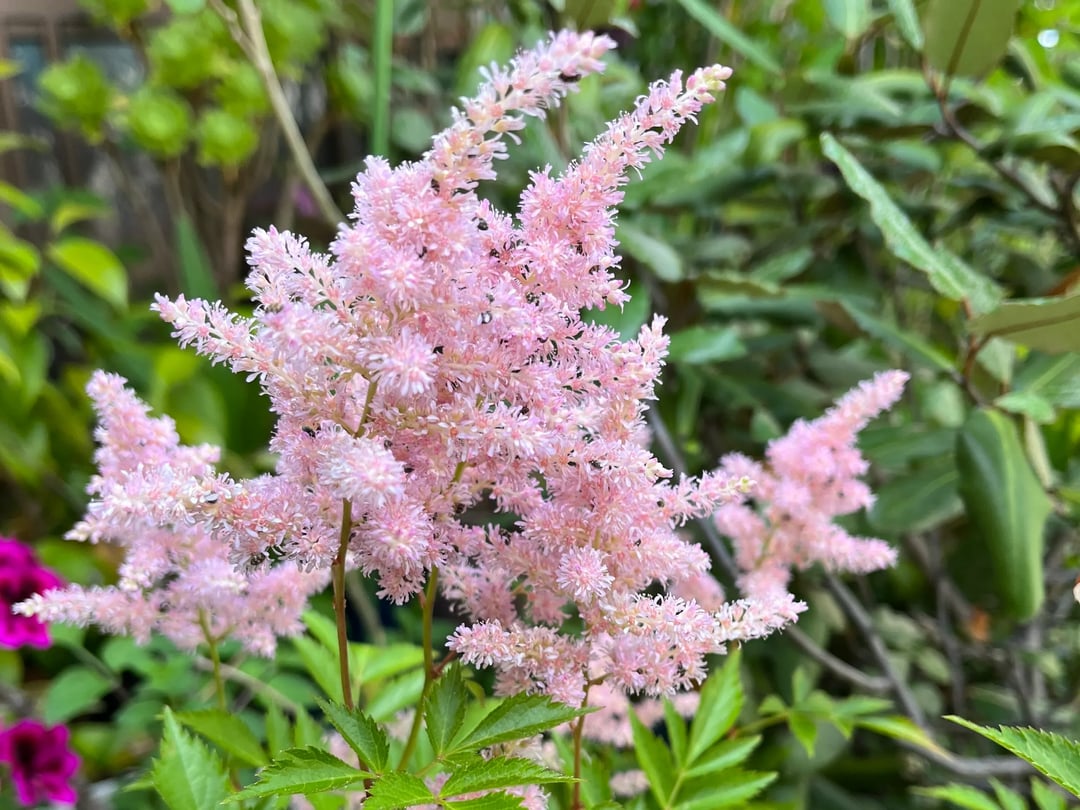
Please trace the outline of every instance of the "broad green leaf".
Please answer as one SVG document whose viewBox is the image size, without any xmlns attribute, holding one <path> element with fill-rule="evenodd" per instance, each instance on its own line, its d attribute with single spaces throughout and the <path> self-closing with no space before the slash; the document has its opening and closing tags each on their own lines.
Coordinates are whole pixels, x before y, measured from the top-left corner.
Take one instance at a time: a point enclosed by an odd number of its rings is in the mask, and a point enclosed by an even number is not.
<svg viewBox="0 0 1080 810">
<path fill-rule="evenodd" d="M 677 0 L 684 10 L 718 40 L 760 67 L 773 74 L 780 74 L 783 70 L 778 62 L 761 43 L 754 41 L 726 19 L 711 5 L 703 0 Z"/>
<path fill-rule="evenodd" d="M 760 742 L 761 736 L 754 736 L 723 741 L 708 749 L 686 772 L 686 778 L 692 778 L 716 773 L 739 765 L 750 755 Z"/>
<path fill-rule="evenodd" d="M 38 220 L 43 214 L 43 208 L 40 202 L 33 197 L 7 182 L 0 181 L 0 204 L 6 204 L 24 218 L 28 220 Z"/>
<path fill-rule="evenodd" d="M 392 772 L 384 775 L 375 781 L 368 789 L 368 796 L 364 802 L 364 810 L 398 810 L 424 804 L 431 804 L 435 802 L 435 797 L 420 778 L 411 774 L 399 772 Z"/>
<path fill-rule="evenodd" d="M 1001 296 L 1000 288 L 992 281 L 976 272 L 954 254 L 943 247 L 930 245 L 882 187 L 847 149 L 829 133 L 822 133 L 821 140 L 823 151 L 840 169 L 850 188 L 870 204 L 871 217 L 881 230 L 892 253 L 898 258 L 925 274 L 936 291 L 953 300 L 967 300 L 977 313 L 989 311 L 997 304 Z"/>
<path fill-rule="evenodd" d="M 869 26 L 872 19 L 869 0 L 824 0 L 824 6 L 827 18 L 834 28 L 848 40 L 854 40 L 861 36 Z"/>
<path fill-rule="evenodd" d="M 673 755 L 676 766 L 682 769 L 686 764 L 687 740 L 687 724 L 677 711 L 671 701 L 665 698 L 663 702 L 663 706 L 668 742 Z"/>
<path fill-rule="evenodd" d="M 670 752 L 663 742 L 656 738 L 651 732 L 638 718 L 635 712 L 631 712 L 629 716 L 632 726 L 634 754 L 641 769 L 647 776 L 651 792 L 661 807 L 668 807 L 675 785 L 675 766 Z"/>
<path fill-rule="evenodd" d="M 467 694 L 460 667 L 452 666 L 441 675 L 431 692 L 424 708 L 425 729 L 435 754 L 440 755 L 449 747 L 454 737 L 460 729 L 465 717 Z"/>
<path fill-rule="evenodd" d="M 543 784 L 574 781 L 572 777 L 567 776 L 528 760 L 517 758 L 497 757 L 489 760 L 481 760 L 466 767 L 456 769 L 440 791 L 440 797 L 451 797 L 472 792 L 532 784 Z"/>
<path fill-rule="evenodd" d="M 1017 620 L 1026 621 L 1038 612 L 1045 596 L 1043 570 L 1044 526 L 1053 506 L 1037 479 L 1024 453 L 1016 427 L 1009 418 L 997 411 L 978 409 L 970 415 L 959 435 L 956 448 L 960 490 L 973 524 L 988 548 L 995 575 L 996 589 L 1007 611 Z"/>
<path fill-rule="evenodd" d="M 1005 55 L 1020 2 L 1016 0 L 929 0 L 924 13 L 923 26 L 925 37 L 924 55 L 931 67 L 950 76 L 962 76 L 981 77 L 994 68 Z"/>
<path fill-rule="evenodd" d="M 195 711 L 180 712 L 175 715 L 179 722 L 210 740 L 221 749 L 247 764 L 258 767 L 267 764 L 268 758 L 259 741 L 239 716 L 219 709 L 208 709 Z"/>
<path fill-rule="evenodd" d="M 408 706 L 415 706 L 420 697 L 425 677 L 423 669 L 417 669 L 382 684 L 368 702 L 366 708 L 369 715 L 380 722 L 389 722 L 397 712 Z"/>
<path fill-rule="evenodd" d="M 259 772 L 258 781 L 230 797 L 227 801 L 232 802 L 267 796 L 286 796 L 345 789 L 371 778 L 373 774 L 359 770 L 319 748 L 311 746 L 303 748 L 294 748 L 283 751 L 266 767 Z"/>
<path fill-rule="evenodd" d="M 1043 397 L 1029 391 L 1013 391 L 993 399 L 993 403 L 995 407 L 1008 412 L 1025 415 L 1036 422 L 1042 424 L 1048 424 L 1054 421 L 1056 414 L 1053 404 Z"/>
<path fill-rule="evenodd" d="M 379 647 L 370 647 L 372 653 L 356 671 L 355 676 L 358 681 L 362 683 L 370 682 L 393 676 L 411 669 L 421 666 L 423 662 L 423 649 L 417 645 L 402 643 L 395 643 Z"/>
<path fill-rule="evenodd" d="M 518 694 L 503 701 L 482 719 L 477 726 L 462 739 L 454 741 L 454 751 L 466 750 L 473 751 L 499 743 L 528 737 L 550 729 L 591 711 L 554 702 L 546 696 Z"/>
<path fill-rule="evenodd" d="M 739 669 L 741 658 L 740 651 L 729 652 L 721 669 L 712 671 L 701 688 L 699 707 L 691 723 L 687 751 L 687 762 L 692 764 L 732 728 L 742 709 L 744 697 Z"/>
<path fill-rule="evenodd" d="M 919 795 L 942 800 L 956 806 L 970 810 L 1001 810 L 996 802 L 984 793 L 970 786 L 958 784 L 950 784 L 950 785 L 927 788 L 914 788 L 913 791 Z"/>
<path fill-rule="evenodd" d="M 1036 395 L 1059 407 L 1070 408 L 1080 408 L 1080 355 L 1068 354 L 1059 356 L 1039 355 L 1030 355 L 1016 375 L 1013 385 L 1014 390 Z"/>
<path fill-rule="evenodd" d="M 339 664 L 336 654 L 332 649 L 325 647 L 306 636 L 297 636 L 290 640 L 299 654 L 307 671 L 316 682 L 325 695 L 334 701 L 341 702 L 343 698 Z"/>
<path fill-rule="evenodd" d="M 205 745 L 183 729 L 177 721 L 170 708 L 164 707 L 162 748 L 160 758 L 154 760 L 151 773 L 153 785 L 171 810 L 203 810 L 216 807 L 228 797 L 228 775 L 220 758 Z"/>
<path fill-rule="evenodd" d="M 82 666 L 67 668 L 52 681 L 46 694 L 43 709 L 43 720 L 50 725 L 64 723 L 77 716 L 96 704 L 102 697 L 112 691 L 114 687 L 113 682 L 98 670 Z"/>
<path fill-rule="evenodd" d="M 1080 744 L 1057 734 L 1036 729 L 1001 726 L 996 729 L 978 725 L 959 717 L 950 715 L 945 718 L 975 732 L 998 744 L 1029 763 L 1046 776 L 1080 799 Z"/>
<path fill-rule="evenodd" d="M 1065 297 L 1013 300 L 1004 302 L 994 310 L 971 320 L 968 325 L 970 332 L 981 337 L 1002 337 L 1033 349 L 1055 354 L 1070 352 L 1080 352 L 1080 293 Z"/>
<path fill-rule="evenodd" d="M 747 350 L 734 327 L 723 327 L 708 325 L 688 327 L 674 334 L 670 338 L 669 358 L 672 362 L 688 364 L 699 364 L 731 360 L 745 355 Z"/>
<path fill-rule="evenodd" d="M 622 222 L 617 229 L 617 238 L 623 251 L 648 268 L 662 281 L 670 283 L 681 281 L 685 275 L 682 259 L 679 253 L 667 242 L 637 227 L 631 222 Z"/>
<path fill-rule="evenodd" d="M 329 720 L 359 757 L 363 765 L 377 772 L 381 772 L 388 766 L 389 748 L 387 736 L 375 721 L 358 708 L 351 711 L 335 703 L 319 701 L 320 706 Z"/>
<path fill-rule="evenodd" d="M 710 778 L 707 788 L 696 792 L 694 796 L 675 805 L 675 810 L 719 810 L 730 807 L 742 807 L 747 801 L 755 796 L 776 779 L 777 773 L 751 771 L 733 770 L 718 777 Z"/>
<path fill-rule="evenodd" d="M 121 262 L 109 248 L 94 240 L 75 236 L 66 236 L 51 244 L 47 250 L 48 257 L 70 276 L 119 311 L 127 307 L 127 274 Z"/>
<path fill-rule="evenodd" d="M 893 478 L 880 486 L 868 515 L 869 522 L 874 529 L 883 533 L 927 530 L 957 516 L 964 510 L 959 494 L 959 472 L 951 455 L 942 455 L 916 467 L 910 472 Z M 954 431 L 934 431 L 939 441 L 952 439 Z M 938 444 L 937 451 L 949 445 Z"/>
<path fill-rule="evenodd" d="M 921 51 L 924 44 L 924 39 L 920 22 L 913 0 L 889 0 L 889 7 L 897 27 L 909 45 L 917 51 Z"/>
</svg>

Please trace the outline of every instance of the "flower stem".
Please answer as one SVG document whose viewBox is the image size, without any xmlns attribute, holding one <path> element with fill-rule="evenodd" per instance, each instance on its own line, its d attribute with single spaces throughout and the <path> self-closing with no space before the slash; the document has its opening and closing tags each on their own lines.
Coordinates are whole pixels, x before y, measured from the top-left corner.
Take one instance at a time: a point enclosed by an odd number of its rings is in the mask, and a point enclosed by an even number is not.
<svg viewBox="0 0 1080 810">
<path fill-rule="evenodd" d="M 418 739 L 424 708 L 432 686 L 439 673 L 435 670 L 433 647 L 433 614 L 437 595 L 438 569 L 433 566 L 425 593 L 420 597 L 423 611 L 423 642 L 425 677 L 420 698 L 418 702 L 409 735 L 399 765 L 399 770 L 405 768 L 415 748 Z"/>
<path fill-rule="evenodd" d="M 205 610 L 199 610 L 199 622 L 208 646 L 208 650 L 212 664 L 212 672 L 219 709 L 227 710 L 225 686 L 221 670 L 221 663 L 217 639 L 213 636 Z"/>
<path fill-rule="evenodd" d="M 337 633 L 339 663 L 343 705 L 351 711 L 354 706 L 352 697 L 351 680 L 349 670 L 349 654 L 346 621 L 346 596 L 345 573 L 346 558 L 352 527 L 351 504 L 346 498 L 342 503 L 342 521 L 338 552 L 332 565 L 333 603 Z"/>
</svg>

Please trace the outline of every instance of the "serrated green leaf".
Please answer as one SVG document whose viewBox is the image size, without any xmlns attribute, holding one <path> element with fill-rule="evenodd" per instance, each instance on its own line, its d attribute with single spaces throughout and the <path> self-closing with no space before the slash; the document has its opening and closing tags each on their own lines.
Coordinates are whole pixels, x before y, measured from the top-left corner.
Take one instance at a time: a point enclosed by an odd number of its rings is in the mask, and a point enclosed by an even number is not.
<svg viewBox="0 0 1080 810">
<path fill-rule="evenodd" d="M 121 310 L 127 307 L 127 274 L 122 264 L 110 249 L 98 242 L 81 237 L 66 236 L 48 246 L 47 256 L 71 277 L 117 309 Z"/>
<path fill-rule="evenodd" d="M 969 321 L 968 328 L 971 333 L 980 337 L 1002 337 L 1031 348 L 1053 354 L 1080 352 L 1080 293 L 1066 297 L 1019 299 L 1004 302 L 995 309 Z"/>
<path fill-rule="evenodd" d="M 489 790 L 532 784 L 544 784 L 562 782 L 570 782 L 574 779 L 557 772 L 529 760 L 517 758 L 496 757 L 489 760 L 481 760 L 467 767 L 456 769 L 439 792 L 440 797 L 447 798 L 478 791 Z"/>
<path fill-rule="evenodd" d="M 914 788 L 913 792 L 921 795 L 946 801 L 954 805 L 971 810 L 1000 810 L 996 802 L 984 793 L 970 786 L 957 784 L 929 788 Z"/>
<path fill-rule="evenodd" d="M 398 810 L 418 805 L 435 803 L 435 797 L 420 778 L 411 774 L 399 772 L 390 772 L 374 781 L 368 789 L 368 795 L 364 803 L 365 810 Z"/>
<path fill-rule="evenodd" d="M 956 716 L 948 715 L 947 719 L 981 735 L 1003 747 L 1028 762 L 1046 776 L 1080 799 L 1080 744 L 1055 733 L 1035 729 L 1001 726 L 997 729 L 981 726 Z"/>
<path fill-rule="evenodd" d="M 996 590 L 1009 614 L 1017 620 L 1026 621 L 1038 612 L 1045 597 L 1045 587 L 1043 575 L 1044 525 L 1053 507 L 1027 460 L 1016 427 L 1008 417 L 997 411 L 981 409 L 972 412 L 958 436 L 956 449 L 960 491 L 973 524 L 988 549 L 994 571 Z"/>
<path fill-rule="evenodd" d="M 447 802 L 447 807 L 453 810 L 519 810 L 522 806 L 522 798 L 501 791 L 474 798 Z"/>
<path fill-rule="evenodd" d="M 257 767 L 267 764 L 268 758 L 259 741 L 239 716 L 219 709 L 177 712 L 176 719 L 185 726 L 207 738 L 221 749 L 250 765 Z"/>
<path fill-rule="evenodd" d="M 358 708 L 351 711 L 340 705 L 320 700 L 319 704 L 329 720 L 360 758 L 361 763 L 377 772 L 381 772 L 388 766 L 389 746 L 386 734 L 373 719 Z"/>
<path fill-rule="evenodd" d="M 440 755 L 449 747 L 454 737 L 461 728 L 465 717 L 467 694 L 464 684 L 460 667 L 451 665 L 441 676 L 431 691 L 424 708 L 425 729 L 435 754 Z"/>
<path fill-rule="evenodd" d="M 742 654 L 736 650 L 729 653 L 722 667 L 712 672 L 701 687 L 699 706 L 691 724 L 687 750 L 687 762 L 693 764 L 707 750 L 732 728 L 742 709 L 744 697 L 739 669 Z"/>
<path fill-rule="evenodd" d="M 228 775 L 220 758 L 205 745 L 187 732 L 180 726 L 170 708 L 165 706 L 163 718 L 163 739 L 161 757 L 153 762 L 151 774 L 154 787 L 171 810 L 203 810 L 216 807 L 228 797 Z"/>
<path fill-rule="evenodd" d="M 694 778 L 719 772 L 739 765 L 750 755 L 760 742 L 761 736 L 754 736 L 723 741 L 708 749 L 686 772 L 686 778 Z"/>
<path fill-rule="evenodd" d="M 726 19 L 713 7 L 702 0 L 677 0 L 686 12 L 721 42 L 759 66 L 771 73 L 778 74 L 782 72 L 780 64 L 764 46 L 750 38 Z"/>
<path fill-rule="evenodd" d="M 663 705 L 668 741 L 677 767 L 682 768 L 686 763 L 687 741 L 687 724 L 675 709 L 671 701 L 665 698 Z"/>
<path fill-rule="evenodd" d="M 742 805 L 755 796 L 776 779 L 777 773 L 734 770 L 720 776 L 714 780 L 710 780 L 709 786 L 704 790 L 699 791 L 692 797 L 675 805 L 675 810 L 715 810 Z"/>
<path fill-rule="evenodd" d="M 839 168 L 851 190 L 869 203 L 871 217 L 881 230 L 893 255 L 925 274 L 935 290 L 951 300 L 968 300 L 976 313 L 987 312 L 996 306 L 1001 297 L 1001 290 L 993 281 L 977 273 L 954 254 L 941 246 L 931 246 L 917 230 L 902 210 L 891 199 L 886 191 L 848 150 L 829 133 L 822 133 L 821 140 L 823 151 Z"/>
<path fill-rule="evenodd" d="M 647 777 L 652 794 L 661 807 L 668 806 L 674 787 L 675 769 L 671 754 L 667 747 L 647 729 L 633 711 L 629 715 L 632 727 L 634 747 L 634 754 L 640 767 Z"/>
<path fill-rule="evenodd" d="M 591 711 L 556 703 L 546 696 L 519 694 L 504 700 L 483 718 L 476 727 L 463 738 L 454 742 L 453 751 L 473 751 L 499 743 L 529 737 L 562 724 Z"/>
<path fill-rule="evenodd" d="M 348 788 L 374 776 L 370 773 L 357 769 L 325 751 L 313 746 L 302 748 L 294 748 L 283 751 L 266 767 L 259 772 L 258 781 L 230 797 L 229 802 L 268 796 L 288 796 L 296 794 L 309 794 Z"/>
</svg>

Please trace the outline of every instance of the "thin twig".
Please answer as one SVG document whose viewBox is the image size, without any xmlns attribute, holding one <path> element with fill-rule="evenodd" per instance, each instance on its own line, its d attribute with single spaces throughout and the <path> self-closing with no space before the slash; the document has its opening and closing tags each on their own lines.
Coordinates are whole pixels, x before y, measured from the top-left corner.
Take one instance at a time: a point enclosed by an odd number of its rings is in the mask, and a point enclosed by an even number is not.
<svg viewBox="0 0 1080 810">
<path fill-rule="evenodd" d="M 240 17 L 221 0 L 210 0 L 210 5 L 225 23 L 233 39 L 244 52 L 261 77 L 276 117 L 294 161 L 325 219 L 334 227 L 345 219 L 319 175 L 310 155 L 275 70 L 269 53 L 258 10 L 252 0 L 237 0 Z"/>
</svg>

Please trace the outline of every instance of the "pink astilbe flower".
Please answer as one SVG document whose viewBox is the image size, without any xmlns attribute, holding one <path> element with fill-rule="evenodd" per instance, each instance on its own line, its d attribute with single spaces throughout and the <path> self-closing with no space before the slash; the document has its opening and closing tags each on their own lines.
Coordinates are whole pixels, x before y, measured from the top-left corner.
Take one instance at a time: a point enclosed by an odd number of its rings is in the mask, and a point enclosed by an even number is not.
<svg viewBox="0 0 1080 810">
<path fill-rule="evenodd" d="M 777 603 L 792 599 L 786 591 L 792 572 L 820 563 L 829 571 L 867 573 L 894 564 L 897 552 L 882 540 L 855 537 L 833 522 L 835 518 L 871 505 L 874 498 L 861 478 L 869 466 L 855 445 L 857 436 L 870 420 L 897 401 L 908 377 L 904 372 L 892 371 L 880 373 L 843 396 L 824 416 L 809 422 L 797 421 L 786 435 L 769 443 L 764 465 L 734 453 L 721 460 L 720 470 L 734 476 L 746 476 L 755 482 L 753 497 L 757 505 L 731 502 L 720 507 L 715 516 L 716 526 L 733 541 L 736 561 L 742 572 L 738 584 L 748 601 L 747 611 L 754 611 L 770 601 Z M 746 615 L 731 620 L 747 624 Z M 770 616 L 778 615 L 776 609 L 765 611 Z"/>
<path fill-rule="evenodd" d="M 50 641 L 47 624 L 35 617 L 18 615 L 12 612 L 13 606 L 35 595 L 62 587 L 63 583 L 59 576 L 41 564 L 30 547 L 13 538 L 0 537 L 0 646 L 14 649 L 25 645 L 40 648 L 48 648 Z"/>
<path fill-rule="evenodd" d="M 241 641 L 249 651 L 266 656 L 272 655 L 277 637 L 302 632 L 300 617 L 310 595 L 326 586 L 326 572 L 304 573 L 292 562 L 251 572 L 238 571 L 228 559 L 229 548 L 214 539 L 206 527 L 188 518 L 184 504 L 195 504 L 206 513 L 234 490 L 227 478 L 210 475 L 218 450 L 209 446 L 189 447 L 181 445 L 171 419 L 149 417 L 147 406 L 125 387 L 122 377 L 97 372 L 87 387 L 99 415 L 97 462 L 99 471 L 88 487 L 94 498 L 84 519 L 68 535 L 68 539 L 113 542 L 126 548 L 117 586 L 87 588 L 75 585 L 28 597 L 15 608 L 24 616 L 83 625 L 95 624 L 112 633 L 132 635 L 140 642 L 148 641 L 151 631 L 158 631 L 183 648 L 194 648 L 206 641 L 207 631 L 216 641 L 229 636 Z"/>
<path fill-rule="evenodd" d="M 69 730 L 63 725 L 47 727 L 34 720 L 21 720 L 11 727 L 0 730 L 0 764 L 6 765 L 15 788 L 16 798 L 22 806 L 31 807 L 47 801 L 73 805 L 77 799 L 77 793 L 70 783 L 80 763 L 80 759 L 69 747 Z"/>
</svg>

